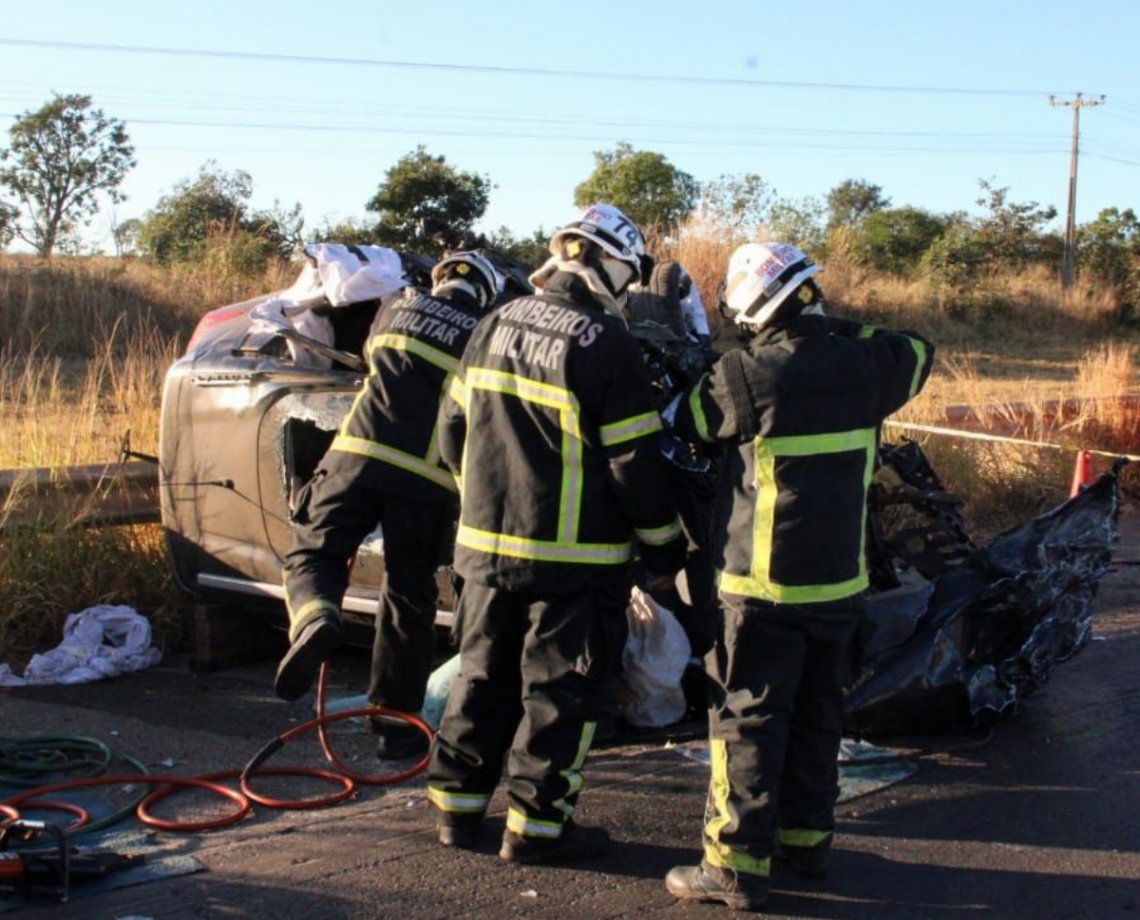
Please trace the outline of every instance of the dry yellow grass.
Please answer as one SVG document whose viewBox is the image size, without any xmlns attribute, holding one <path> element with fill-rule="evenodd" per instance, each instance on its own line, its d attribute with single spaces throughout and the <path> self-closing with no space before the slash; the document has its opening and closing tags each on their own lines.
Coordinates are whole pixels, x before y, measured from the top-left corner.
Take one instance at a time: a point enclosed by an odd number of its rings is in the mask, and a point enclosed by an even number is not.
<svg viewBox="0 0 1140 920">
<path fill-rule="evenodd" d="M 1068 377 L 1026 380 L 1011 388 L 1011 381 L 994 381 L 985 377 L 968 354 L 948 357 L 921 395 L 899 413 L 897 419 L 931 425 L 946 425 L 945 407 L 956 404 L 987 408 L 977 419 L 980 429 L 1048 446 L 973 441 L 946 436 L 909 433 L 923 446 L 950 490 L 966 498 L 966 515 L 983 536 L 1042 511 L 1067 497 L 1077 449 L 1132 454 L 1140 449 L 1140 417 L 1136 397 L 1136 345 L 1114 341 L 1089 348 L 1063 368 Z M 1138 489 L 1137 475 L 1126 469 L 1122 482 L 1125 496 L 1136 496 Z M 1094 475 L 1108 470 L 1112 458 L 1096 456 L 1092 463 Z M 944 399 L 946 392 L 954 393 L 955 399 Z"/>
<path fill-rule="evenodd" d="M 164 269 L 136 261 L 55 258 L 50 262 L 30 257 L 0 256 L 0 410 L 5 420 L 5 437 L 0 443 L 0 468 L 42 467 L 111 462 L 116 459 L 123 435 L 130 429 L 133 447 L 152 454 L 157 446 L 158 407 L 163 376 L 203 314 L 215 307 L 289 284 L 296 269 L 275 264 L 261 277 L 210 276 L 200 271 Z"/>
<path fill-rule="evenodd" d="M 4 437 L 0 442 L 0 469 L 105 464 L 117 461 L 123 437 L 129 430 L 133 449 L 155 454 L 162 379 L 200 317 L 211 308 L 286 284 L 295 271 L 275 269 L 260 279 L 211 278 L 203 274 L 160 270 L 144 264 L 106 259 L 53 259 L 50 263 L 27 257 L 0 256 L 0 415 L 4 420 Z M 161 526 L 85 529 L 73 525 L 85 509 L 81 499 L 72 510 L 33 525 L 11 526 L 10 511 L 21 498 L 16 492 L 0 506 L 0 661 L 19 667 L 30 653 L 56 645 L 66 615 L 100 603 L 130 604 L 150 618 L 158 642 L 174 647 L 186 637 L 186 601 L 172 584 Z"/>
<path fill-rule="evenodd" d="M 0 468 L 53 467 L 113 462 L 128 431 L 134 448 L 152 454 L 157 447 L 158 403 L 164 373 L 177 355 L 178 341 L 160 338 L 154 333 L 141 335 L 120 349 L 113 347 L 114 336 L 101 353 L 85 363 L 48 356 L 38 346 L 22 355 L 0 350 L 0 410 L 6 420 L 6 437 L 0 441 Z"/>
</svg>

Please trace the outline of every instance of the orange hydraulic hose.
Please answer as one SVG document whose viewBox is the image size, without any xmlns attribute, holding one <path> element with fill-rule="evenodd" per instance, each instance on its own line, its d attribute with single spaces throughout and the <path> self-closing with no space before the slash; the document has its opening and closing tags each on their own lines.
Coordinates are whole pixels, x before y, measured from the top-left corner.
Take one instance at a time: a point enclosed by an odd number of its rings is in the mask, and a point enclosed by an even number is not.
<svg viewBox="0 0 1140 920">
<path fill-rule="evenodd" d="M 322 665 L 317 688 L 317 717 L 296 726 L 274 739 L 253 757 L 241 772 L 240 788 L 247 797 L 267 807 L 281 809 L 302 809 L 317 808 L 343 800 L 351 794 L 356 783 L 367 785 L 390 785 L 406 781 L 426 769 L 430 758 L 429 752 L 411 767 L 393 774 L 376 774 L 358 773 L 344 764 L 333 751 L 326 730 L 327 725 L 353 717 L 382 715 L 402 721 L 424 733 L 430 743 L 434 735 L 432 729 L 417 716 L 375 706 L 344 711 L 330 715 L 325 715 L 325 696 L 327 681 L 327 665 Z M 262 766 L 273 754 L 291 740 L 316 728 L 325 759 L 335 768 L 337 778 L 346 780 L 352 785 L 347 790 L 324 799 L 280 800 L 257 794 L 251 790 L 249 781 L 252 776 L 265 773 Z M 304 768 L 295 768 L 297 775 L 328 776 L 324 771 L 308 771 Z"/>
<path fill-rule="evenodd" d="M 90 777 L 67 780 L 30 789 L 5 799 L 3 804 L 10 805 L 28 804 L 36 800 L 35 808 L 59 809 L 73 811 L 78 807 L 64 802 L 44 800 L 39 802 L 41 796 L 74 789 L 127 784 L 145 784 L 186 788 L 198 788 L 229 799 L 236 803 L 237 810 L 220 818 L 197 822 L 186 822 L 177 827 L 169 827 L 164 829 L 191 831 L 212 829 L 227 826 L 241 819 L 249 812 L 251 805 L 245 796 L 226 787 L 204 779 L 156 774 L 120 774 L 108 776 Z M 63 829 L 66 833 L 75 833 L 88 822 L 85 817 Z"/>
<path fill-rule="evenodd" d="M 240 771 L 235 769 L 211 773 L 195 778 L 170 775 L 134 774 L 76 778 L 25 790 L 0 802 L 0 815 L 18 820 L 21 812 L 15 807 L 68 811 L 78 818 L 63 830 L 70 835 L 79 832 L 89 821 L 89 814 L 79 806 L 67 802 L 44 799 L 45 795 L 80 788 L 129 784 L 158 786 L 137 807 L 136 816 L 144 824 L 167 831 L 186 832 L 220 829 L 236 823 L 248 814 L 254 802 L 269 808 L 287 810 L 313 809 L 331 806 L 351 797 L 357 785 L 391 785 L 406 781 L 426 769 L 430 758 L 429 753 L 411 767 L 395 773 L 381 774 L 358 773 L 346 766 L 333 752 L 326 730 L 328 724 L 358 716 L 383 716 L 402 721 L 424 733 L 430 743 L 435 734 L 423 720 L 413 715 L 374 706 L 325 715 L 327 664 L 322 664 L 317 691 L 317 716 L 280 735 L 267 744 Z M 220 817 L 198 821 L 179 821 L 163 819 L 150 813 L 154 805 L 165 798 L 188 789 L 199 789 L 227 799 L 236 805 L 234 810 Z M 251 777 L 272 775 L 315 778 L 339 785 L 340 789 L 327 795 L 294 800 L 276 799 L 253 791 L 250 787 Z M 316 728 L 322 751 L 333 770 L 299 767 L 264 767 L 265 761 L 291 740 Z M 240 791 L 232 790 L 218 781 L 238 778 Z"/>
</svg>

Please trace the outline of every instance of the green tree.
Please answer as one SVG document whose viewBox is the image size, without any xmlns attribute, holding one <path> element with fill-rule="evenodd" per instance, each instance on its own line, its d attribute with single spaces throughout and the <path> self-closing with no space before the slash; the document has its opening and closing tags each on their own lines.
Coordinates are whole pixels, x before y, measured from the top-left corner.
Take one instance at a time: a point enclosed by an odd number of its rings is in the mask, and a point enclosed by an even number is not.
<svg viewBox="0 0 1140 920">
<path fill-rule="evenodd" d="M 976 222 L 975 229 L 979 242 L 986 250 L 990 259 L 1017 268 L 1036 261 L 1047 261 L 1048 256 L 1057 254 L 1057 239 L 1049 240 L 1044 227 L 1057 216 L 1057 210 L 1051 206 L 1042 206 L 1035 202 L 1016 203 L 1009 200 L 1009 187 L 998 188 L 983 178 L 979 183 L 982 193 L 975 203 L 987 209 L 987 213 Z"/>
<path fill-rule="evenodd" d="M 619 142 L 613 151 L 594 151 L 595 167 L 589 177 L 574 189 L 574 203 L 581 208 L 600 201 L 618 207 L 644 229 L 652 227 L 669 232 L 694 210 L 700 193 L 700 185 L 692 176 L 676 168 L 660 153 L 636 150 L 627 142 Z"/>
<path fill-rule="evenodd" d="M 490 248 L 507 258 L 528 266 L 533 270 L 543 264 L 549 256 L 549 234 L 541 227 L 532 232 L 531 236 L 517 237 L 507 227 L 502 226 L 489 237 L 488 242 Z"/>
<path fill-rule="evenodd" d="M 826 226 L 828 230 L 838 227 L 850 227 L 855 226 L 868 215 L 884 210 L 890 206 L 890 199 L 884 196 L 881 187 L 862 179 L 846 179 L 827 193 L 826 200 L 828 218 Z"/>
<path fill-rule="evenodd" d="M 442 226 L 459 235 L 470 235 L 474 223 L 485 213 L 493 185 L 488 177 L 457 169 L 441 155 L 433 156 L 421 145 L 395 163 L 387 172 L 376 193 L 366 204 L 366 209 L 379 215 L 374 234 L 375 242 L 385 246 L 437 253 L 442 247 L 431 235 L 431 225 Z"/>
<path fill-rule="evenodd" d="M 921 274 L 935 290 L 941 304 L 954 300 L 962 300 L 965 307 L 974 289 L 985 276 L 991 264 L 991 255 L 984 246 L 973 224 L 960 213 L 951 217 L 944 233 L 932 242 L 922 257 L 920 264 Z"/>
<path fill-rule="evenodd" d="M 1079 265 L 1109 284 L 1116 284 L 1128 275 L 1131 260 L 1140 256 L 1140 221 L 1132 209 L 1121 210 L 1114 207 L 1101 210 L 1095 220 L 1079 227 L 1077 232 Z"/>
<path fill-rule="evenodd" d="M 823 223 L 825 207 L 819 199 L 808 196 L 798 201 L 783 199 L 778 200 L 772 207 L 765 225 L 766 235 L 771 239 L 793 244 L 808 252 L 817 252 L 823 248 L 825 241 L 825 235 Z"/>
<path fill-rule="evenodd" d="M 51 256 L 63 233 L 89 223 L 103 194 L 114 203 L 125 199 L 119 188 L 127 172 L 135 165 L 134 152 L 122 121 L 106 116 L 102 110 L 92 108 L 92 98 L 86 95 L 57 95 L 35 112 L 28 111 L 16 118 L 9 130 L 10 146 L 0 153 L 0 186 L 11 199 L 3 208 L 10 214 L 15 209 L 24 219 L 14 223 L 14 232 L 43 256 Z"/>
<path fill-rule="evenodd" d="M 18 213 L 15 208 L 0 200 L 0 248 L 5 247 L 15 237 L 15 226 Z"/>
<path fill-rule="evenodd" d="M 950 222 L 949 217 L 937 215 L 919 208 L 907 207 L 877 210 L 865 215 L 852 232 L 852 245 L 855 255 L 863 262 L 878 269 L 901 274 L 916 268 L 933 242 L 944 234 Z"/>
<path fill-rule="evenodd" d="M 317 228 L 310 234 L 309 241 L 316 243 L 339 243 L 349 245 L 371 245 L 376 243 L 376 233 L 374 223 L 361 218 L 347 217 L 333 223 L 326 222 Z"/>
<path fill-rule="evenodd" d="M 1140 220 L 1132 209 L 1121 210 L 1113 207 L 1101 210 L 1095 220 L 1077 228 L 1077 260 L 1082 281 L 1094 281 L 1114 291 L 1118 299 L 1117 318 L 1123 321 L 1132 319 L 1140 306 Z"/>
<path fill-rule="evenodd" d="M 138 218 L 130 218 L 120 222 L 114 222 L 111 229 L 117 257 L 133 255 L 138 251 L 139 241 L 142 225 L 142 220 Z"/>
<path fill-rule="evenodd" d="M 733 230 L 747 233 L 764 224 L 776 199 L 775 190 L 757 173 L 747 173 L 739 175 L 723 174 L 701 186 L 700 213 L 714 224 Z"/>
<path fill-rule="evenodd" d="M 251 210 L 252 180 L 248 172 L 238 170 L 226 173 L 212 160 L 202 166 L 196 179 L 179 181 L 144 217 L 138 235 L 138 246 L 143 255 L 160 262 L 197 262 L 203 259 L 210 237 L 228 236 L 243 251 L 245 259 L 263 263 L 274 255 L 285 256 L 299 240 L 302 222 L 299 205 L 283 209 L 276 201 L 273 210 L 262 212 Z"/>
</svg>

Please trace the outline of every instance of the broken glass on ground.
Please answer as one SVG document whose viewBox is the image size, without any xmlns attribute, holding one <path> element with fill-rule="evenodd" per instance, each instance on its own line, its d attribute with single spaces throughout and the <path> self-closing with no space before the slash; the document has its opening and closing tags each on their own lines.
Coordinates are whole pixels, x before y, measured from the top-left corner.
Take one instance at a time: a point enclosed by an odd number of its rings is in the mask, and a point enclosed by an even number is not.
<svg viewBox="0 0 1140 920">
<path fill-rule="evenodd" d="M 881 790 L 913 775 L 918 768 L 915 759 L 902 752 L 879 746 L 863 741 L 844 739 L 838 755 L 838 769 L 839 803 Z M 710 762 L 707 739 L 675 745 L 671 748 L 689 759 L 708 766 Z"/>
</svg>

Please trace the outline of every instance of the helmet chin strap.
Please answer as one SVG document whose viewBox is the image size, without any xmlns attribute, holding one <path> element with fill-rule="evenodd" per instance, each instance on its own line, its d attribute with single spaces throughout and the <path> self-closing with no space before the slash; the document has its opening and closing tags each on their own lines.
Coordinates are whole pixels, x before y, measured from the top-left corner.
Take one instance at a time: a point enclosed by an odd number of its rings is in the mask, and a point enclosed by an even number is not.
<svg viewBox="0 0 1140 920">
<path fill-rule="evenodd" d="M 816 315 L 826 315 L 822 302 L 817 301 L 793 313 L 786 313 L 778 311 L 762 323 L 742 323 L 738 324 L 740 328 L 744 329 L 750 334 L 754 335 L 777 322 L 787 320 L 797 316 Z"/>
<path fill-rule="evenodd" d="M 446 295 L 455 290 L 462 291 L 472 297 L 482 306 L 486 306 L 485 294 L 482 288 L 463 279 L 454 277 L 448 279 L 432 288 L 432 296 Z"/>
<path fill-rule="evenodd" d="M 542 266 L 529 276 L 530 283 L 536 287 L 541 287 L 555 272 L 568 272 L 580 277 L 591 291 L 601 303 L 605 311 L 625 322 L 624 309 L 628 297 L 624 288 L 620 295 L 615 295 L 594 268 L 576 260 L 565 260 L 554 254 Z"/>
</svg>

